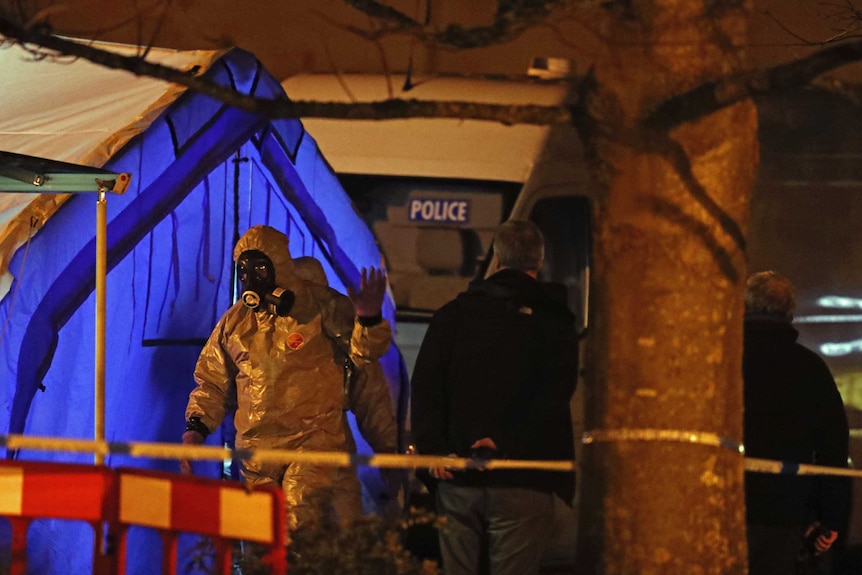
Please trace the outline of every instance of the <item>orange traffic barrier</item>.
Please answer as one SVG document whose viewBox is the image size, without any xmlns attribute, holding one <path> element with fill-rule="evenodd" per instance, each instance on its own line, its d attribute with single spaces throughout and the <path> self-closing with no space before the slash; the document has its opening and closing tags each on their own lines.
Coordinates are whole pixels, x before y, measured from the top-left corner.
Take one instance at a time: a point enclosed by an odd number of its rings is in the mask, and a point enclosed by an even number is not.
<svg viewBox="0 0 862 575">
<path fill-rule="evenodd" d="M 103 529 L 105 520 L 115 515 L 114 500 L 114 475 L 108 468 L 85 465 L 0 461 L 0 515 L 8 518 L 12 528 L 10 575 L 25 575 L 27 561 L 26 548 L 28 528 L 33 520 L 45 518 L 76 520 L 87 522 L 94 530 L 94 573 L 110 573 L 112 560 Z"/>
<path fill-rule="evenodd" d="M 177 575 L 177 539 L 181 533 L 194 533 L 208 537 L 216 548 L 215 573 L 231 575 L 233 541 L 247 541 L 257 543 L 267 548 L 266 560 L 273 575 L 286 574 L 285 505 L 281 489 L 277 487 L 247 488 L 239 483 L 129 468 L 111 469 L 101 466 L 56 463 L 0 461 L 0 515 L 9 519 L 12 529 L 10 575 L 25 575 L 27 567 L 27 532 L 32 520 L 50 518 L 84 521 L 92 527 L 94 534 L 93 575 L 124 575 L 126 571 L 127 534 L 130 527 L 139 526 L 155 529 L 163 539 L 162 574 Z"/>
<path fill-rule="evenodd" d="M 126 540 L 125 535 L 129 526 L 136 525 L 154 528 L 161 534 L 163 542 L 163 559 L 162 574 L 176 575 L 177 555 L 177 538 L 180 533 L 198 533 L 209 537 L 216 548 L 215 573 L 230 575 L 232 568 L 232 542 L 238 540 L 256 542 L 269 548 L 267 559 L 272 575 L 286 573 L 285 522 L 285 505 L 282 490 L 276 487 L 256 487 L 252 489 L 235 482 L 126 468 L 117 470 L 118 479 L 119 575 L 125 574 Z"/>
</svg>

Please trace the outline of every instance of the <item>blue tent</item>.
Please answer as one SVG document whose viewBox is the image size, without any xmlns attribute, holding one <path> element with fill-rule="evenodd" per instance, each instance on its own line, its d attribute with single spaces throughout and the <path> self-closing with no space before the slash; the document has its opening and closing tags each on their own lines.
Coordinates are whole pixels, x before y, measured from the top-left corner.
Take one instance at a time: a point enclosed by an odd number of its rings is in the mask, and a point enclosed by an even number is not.
<svg viewBox="0 0 862 575">
<path fill-rule="evenodd" d="M 131 188 L 121 196 L 108 196 L 106 419 L 107 442 L 178 442 L 183 432 L 185 403 L 193 384 L 191 375 L 199 350 L 219 317 L 232 304 L 232 245 L 248 227 L 265 222 L 288 233 L 292 256 L 310 255 L 322 260 L 332 287 L 344 292 L 344 286 L 357 283 L 361 267 L 380 266 L 382 259 L 371 233 L 362 222 L 315 143 L 298 120 L 271 120 L 232 108 L 197 93 L 162 85 L 162 94 L 122 126 L 98 138 L 98 146 L 75 152 L 79 157 L 51 157 L 65 134 L 35 142 L 25 121 L 0 118 L 0 146 L 7 151 L 91 164 L 110 171 L 132 173 Z M 76 195 L 60 200 L 49 199 L 50 210 L 25 202 L 8 217 L 0 216 L 8 232 L 0 233 L 0 246 L 15 247 L 5 265 L 12 280 L 0 301 L 0 401 L 0 428 L 16 434 L 93 439 L 96 234 L 95 197 Z M 28 545 L 32 573 L 88 573 L 91 535 L 89 527 L 48 520 L 33 524 Z M 282 88 L 250 53 L 236 49 L 208 55 L 190 71 L 238 91 L 264 98 L 285 98 Z M 96 103 L 76 108 L 98 116 L 100 109 L 127 108 L 121 96 L 112 99 L 110 88 L 136 80 L 128 74 L 77 63 L 50 74 L 75 74 L 74 67 L 88 67 L 77 77 L 110 79 L 89 91 Z M 129 573 L 148 573 L 161 559 L 154 533 L 140 532 L 131 537 Z M 383 362 L 396 403 L 404 406 L 405 375 L 395 343 Z M 14 61 L 7 53 L 0 64 L 17 66 L 38 102 L 42 63 Z M 93 455 L 26 450 L 7 455 L 29 460 L 93 462 Z M 177 471 L 176 462 L 109 455 L 105 464 Z M 372 508 L 381 487 L 376 470 L 363 470 L 362 479 Z M 388 297 L 384 313 L 394 326 L 394 306 Z M 213 462 L 206 474 L 221 475 L 221 464 Z M 212 434 L 207 443 L 217 443 L 229 437 Z"/>
</svg>

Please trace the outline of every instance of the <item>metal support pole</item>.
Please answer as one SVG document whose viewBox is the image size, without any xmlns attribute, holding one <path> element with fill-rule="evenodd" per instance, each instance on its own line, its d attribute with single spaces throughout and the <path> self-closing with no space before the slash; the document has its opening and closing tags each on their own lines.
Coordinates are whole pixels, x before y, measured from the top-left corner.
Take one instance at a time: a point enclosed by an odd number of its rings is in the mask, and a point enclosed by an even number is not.
<svg viewBox="0 0 862 575">
<path fill-rule="evenodd" d="M 96 444 L 104 442 L 105 437 L 105 394 L 106 300 L 107 242 L 107 222 L 106 191 L 100 187 L 97 205 L 96 266 L 96 283 L 95 338 L 95 367 L 94 432 Z M 104 465 L 104 454 L 97 451 L 94 458 L 96 465 Z"/>
</svg>

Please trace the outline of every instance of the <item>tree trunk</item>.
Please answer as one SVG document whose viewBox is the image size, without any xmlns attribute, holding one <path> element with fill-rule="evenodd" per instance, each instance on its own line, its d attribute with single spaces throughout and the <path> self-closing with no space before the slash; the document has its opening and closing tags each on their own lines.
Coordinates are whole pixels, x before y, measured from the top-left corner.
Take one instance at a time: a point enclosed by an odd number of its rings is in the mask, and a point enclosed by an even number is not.
<svg viewBox="0 0 862 575">
<path fill-rule="evenodd" d="M 744 518 L 743 458 L 733 443 L 742 443 L 742 292 L 746 273 L 744 247 L 750 193 L 754 185 L 758 155 L 756 110 L 750 100 L 667 132 L 643 121 L 662 100 L 739 68 L 748 12 L 743 3 L 684 0 L 633 1 L 604 16 L 602 30 L 612 49 L 595 70 L 596 88 L 590 99 L 591 114 L 603 131 L 592 135 L 598 187 L 595 234 L 594 313 L 586 356 L 586 427 L 592 440 L 585 445 L 581 466 L 581 516 L 579 552 L 583 573 L 601 575 L 744 574 L 747 561 Z"/>
</svg>

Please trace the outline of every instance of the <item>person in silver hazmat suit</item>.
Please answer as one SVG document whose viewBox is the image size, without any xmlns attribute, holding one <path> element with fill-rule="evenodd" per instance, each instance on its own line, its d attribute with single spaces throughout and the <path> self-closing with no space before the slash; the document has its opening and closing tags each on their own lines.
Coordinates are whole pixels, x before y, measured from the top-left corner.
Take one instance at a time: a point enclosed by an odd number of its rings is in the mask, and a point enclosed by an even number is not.
<svg viewBox="0 0 862 575">
<path fill-rule="evenodd" d="M 354 444 L 344 420 L 346 372 L 349 361 L 360 367 L 374 362 L 389 349 L 391 328 L 381 314 L 387 279 L 383 270 L 363 269 L 359 289 L 348 288 L 349 299 L 300 279 L 294 272 L 286 235 L 269 226 L 258 225 L 249 229 L 236 244 L 233 254 L 243 291 L 242 298 L 221 316 L 200 354 L 194 372 L 195 388 L 191 391 L 185 414 L 187 423 L 183 444 L 200 444 L 218 428 L 226 414 L 235 407 L 236 447 L 320 451 L 350 451 Z M 283 463 L 252 460 L 242 461 L 242 480 L 250 485 L 273 484 L 282 486 L 286 501 L 288 530 L 316 516 L 322 508 L 316 502 L 320 493 L 332 491 L 331 510 L 343 524 L 361 515 L 361 498 L 358 480 L 353 469 L 296 461 Z M 190 461 L 180 461 L 181 472 L 192 473 Z M 376 392 L 386 393 L 385 402 L 389 403 L 388 388 Z"/>
<path fill-rule="evenodd" d="M 350 451 L 355 452 L 355 443 L 346 415 L 347 409 L 354 414 L 358 430 L 375 453 L 399 453 L 398 427 L 395 414 L 396 409 L 384 371 L 379 361 L 372 361 L 361 365 L 349 364 L 346 385 L 344 416 L 343 421 Z M 379 493 L 364 493 L 365 509 L 372 509 L 374 513 L 385 518 L 396 518 L 401 514 L 402 492 L 406 474 L 402 469 L 382 468 L 378 471 L 383 490 Z M 335 299 L 350 317 L 355 313 L 350 299 L 329 286 L 326 273 L 320 261 L 311 256 L 294 257 L 294 272 L 300 279 L 311 284 L 313 293 L 325 300 Z M 372 482 L 373 487 L 381 487 Z"/>
<path fill-rule="evenodd" d="M 387 381 L 380 362 L 375 360 L 361 363 L 357 365 L 348 365 L 350 380 L 348 384 L 345 409 L 353 412 L 358 429 L 375 453 L 398 453 L 398 431 L 395 414 L 395 410 L 389 390 Z M 330 287 L 322 263 L 311 256 L 303 256 L 294 259 L 294 274 L 304 281 L 311 284 L 310 289 L 321 300 L 330 302 L 334 299 L 341 313 L 351 318 L 355 315 L 354 307 L 349 298 Z M 352 436 L 348 436 L 349 444 L 354 447 Z M 347 433 L 352 434 L 348 428 Z"/>
</svg>

